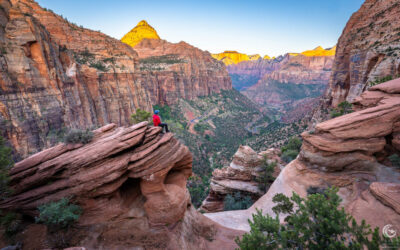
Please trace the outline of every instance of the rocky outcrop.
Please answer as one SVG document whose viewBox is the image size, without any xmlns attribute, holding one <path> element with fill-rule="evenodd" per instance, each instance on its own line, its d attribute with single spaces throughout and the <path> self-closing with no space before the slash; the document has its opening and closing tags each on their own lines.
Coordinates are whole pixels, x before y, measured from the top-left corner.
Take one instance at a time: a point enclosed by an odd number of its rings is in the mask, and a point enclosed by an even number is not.
<svg viewBox="0 0 400 250">
<path fill-rule="evenodd" d="M 152 63 L 151 59 L 146 62 L 139 61 L 138 53 L 128 45 L 96 31 L 85 29 L 67 21 L 60 16 L 42 8 L 32 0 L 5 0 L 0 2 L 1 6 L 0 11 L 0 123 L 2 130 L 2 136 L 6 137 L 15 150 L 14 155 L 17 160 L 54 145 L 61 140 L 66 130 L 73 128 L 88 128 L 101 126 L 110 123 L 121 125 L 130 125 L 130 116 L 139 108 L 150 112 L 153 104 L 175 103 L 178 98 L 192 98 L 231 88 L 231 82 L 223 64 L 213 59 L 209 54 L 184 43 L 174 45 L 158 40 L 152 39 L 167 51 L 163 54 L 156 54 L 164 49 L 156 49 L 149 44 L 148 50 L 155 49 L 154 53 L 148 55 L 161 57 L 167 54 L 174 54 L 179 62 L 167 59 L 162 64 Z M 138 50 L 142 58 L 145 49 L 142 45 Z M 149 65 L 156 67 L 145 68 Z"/>
<path fill-rule="evenodd" d="M 254 150 L 247 146 L 240 146 L 240 147 L 233 157 L 233 159 L 229 166 L 219 169 L 213 170 L 210 186 L 210 192 L 206 199 L 204 200 L 200 210 L 206 212 L 218 212 L 224 210 L 224 200 L 226 195 L 239 192 L 242 197 L 249 196 L 254 200 L 256 200 L 264 194 L 266 190 L 261 190 L 257 181 L 259 176 L 264 159 L 265 156 L 269 164 L 274 162 L 278 163 L 272 176 L 277 177 L 282 166 L 282 162 L 280 159 L 280 150 L 272 148 L 266 151 L 257 154 Z"/>
<path fill-rule="evenodd" d="M 149 91 L 150 97 L 153 103 L 166 104 L 175 104 L 181 98 L 190 100 L 199 96 L 207 96 L 213 93 L 220 93 L 221 90 L 227 90 L 232 89 L 231 80 L 223 63 L 212 58 L 210 54 L 192 46 L 184 42 L 176 43 L 170 43 L 164 40 L 145 39 L 135 47 L 140 59 L 140 74 L 137 79 Z"/>
<path fill-rule="evenodd" d="M 399 17 L 400 13 L 400 3 L 395 0 L 366 0 L 359 10 L 353 14 L 342 33 L 337 46 L 337 50 L 332 77 L 329 84 L 329 90 L 328 95 L 333 106 L 337 106 L 341 102 L 346 100 L 351 102 L 364 91 L 367 89 L 370 82 L 375 82 L 383 77 L 400 75 L 400 21 Z"/>
<path fill-rule="evenodd" d="M 192 172 L 192 156 L 188 149 L 173 137 L 171 133 L 160 134 L 160 127 L 148 127 L 146 121 L 130 127 L 118 127 L 114 124 L 110 124 L 94 131 L 94 139 L 88 144 L 60 144 L 36 154 L 16 164 L 10 171 L 11 187 L 14 191 L 11 197 L 0 202 L 0 209 L 15 210 L 27 216 L 35 216 L 38 212 L 37 207 L 48 202 L 56 201 L 64 197 L 72 197 L 72 201 L 82 207 L 83 213 L 79 219 L 73 241 L 78 245 L 98 249 L 132 248 L 136 247 L 172 249 L 182 248 L 187 249 L 217 247 L 223 243 L 229 248 L 233 248 L 233 237 L 239 233 L 227 230 L 210 221 L 193 209 L 185 182 Z"/>
<path fill-rule="evenodd" d="M 223 225 L 238 229 L 249 230 L 247 220 L 254 213 L 256 208 L 261 209 L 266 213 L 273 215 L 272 209 L 274 205 L 272 199 L 275 194 L 282 193 L 289 195 L 293 192 L 306 197 L 309 186 L 325 188 L 329 186 L 339 187 L 339 194 L 343 200 L 342 204 L 347 212 L 351 214 L 359 223 L 363 219 L 373 227 L 377 226 L 381 228 L 388 224 L 393 225 L 395 230 L 399 231 L 400 219 L 399 206 L 400 198 L 398 194 L 400 183 L 400 171 L 398 167 L 383 165 L 387 156 L 400 152 L 398 141 L 400 129 L 400 79 L 372 87 L 355 100 L 355 112 L 316 125 L 315 131 L 302 133 L 303 145 L 298 158 L 285 167 L 270 188 L 266 195 L 262 197 L 248 210 L 226 212 L 207 214 L 207 216 Z"/>
<path fill-rule="evenodd" d="M 137 53 L 128 46 L 101 33 L 81 28 L 68 22 L 61 17 L 43 9 L 34 2 L 27 0 L 19 1 L 2 1 L 0 12 L 1 27 L 0 38 L 2 52 L 0 56 L 1 69 L 0 94 L 0 119 L 3 135 L 9 140 L 19 156 L 25 157 L 42 149 L 51 146 L 62 137 L 62 133 L 68 128 L 87 128 L 112 122 L 118 124 L 128 124 L 132 113 L 138 108 L 151 111 L 151 103 L 146 90 L 135 78 L 138 59 Z"/>
<path fill-rule="evenodd" d="M 122 42 L 134 47 L 144 39 L 160 39 L 155 29 L 151 26 L 144 20 L 141 20 L 129 33 L 125 34 L 121 40 Z"/>
</svg>

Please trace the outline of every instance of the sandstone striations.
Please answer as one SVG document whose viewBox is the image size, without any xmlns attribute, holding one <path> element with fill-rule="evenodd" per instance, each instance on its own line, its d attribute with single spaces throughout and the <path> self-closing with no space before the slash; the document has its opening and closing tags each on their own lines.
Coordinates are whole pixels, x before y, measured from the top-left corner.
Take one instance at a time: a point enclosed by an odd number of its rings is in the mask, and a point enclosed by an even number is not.
<svg viewBox="0 0 400 250">
<path fill-rule="evenodd" d="M 281 169 L 280 150 L 278 149 L 271 149 L 257 154 L 254 150 L 247 146 L 240 146 L 240 147 L 233 157 L 233 159 L 229 166 L 219 169 L 213 170 L 210 186 L 210 191 L 206 199 L 204 200 L 200 210 L 207 212 L 218 212 L 224 210 L 224 200 L 226 195 L 239 192 L 242 197 L 249 196 L 254 200 L 256 200 L 262 196 L 266 192 L 260 189 L 257 179 L 260 175 L 262 165 L 265 157 L 267 157 L 269 165 L 274 162 L 277 163 L 273 176 L 277 177 Z"/>
<path fill-rule="evenodd" d="M 142 20 L 129 32 L 123 36 L 121 40 L 122 42 L 134 47 L 144 39 L 160 39 L 155 29 L 151 26 L 144 20 Z"/>
<path fill-rule="evenodd" d="M 263 105 L 274 106 L 281 109 L 283 105 L 293 105 L 299 100 L 307 98 L 313 98 L 321 96 L 329 81 L 333 60 L 333 56 L 313 55 L 307 54 L 307 55 L 300 54 L 294 55 L 287 54 L 278 61 L 269 63 L 270 67 L 264 67 L 258 68 L 260 73 L 264 73 L 260 80 L 255 84 L 242 91 L 246 96 L 258 103 Z M 317 48 L 316 52 L 321 52 Z M 246 71 L 251 74 L 251 70 Z M 256 69 L 256 74 L 258 73 Z"/>
<path fill-rule="evenodd" d="M 181 98 L 190 100 L 198 96 L 207 96 L 213 93 L 220 93 L 221 90 L 227 90 L 232 89 L 231 80 L 223 63 L 212 58 L 210 54 L 192 46 L 184 42 L 176 43 L 170 43 L 164 40 L 145 39 L 135 47 L 140 59 L 140 74 L 137 80 L 144 85 L 149 92 L 152 102 L 160 104 L 175 104 Z"/>
<path fill-rule="evenodd" d="M 150 112 L 154 104 L 174 103 L 179 98 L 193 98 L 231 88 L 230 78 L 223 64 L 213 59 L 209 53 L 204 52 L 184 43 L 173 45 L 157 39 L 148 40 L 149 50 L 161 46 L 147 61 L 142 61 L 144 46 L 139 46 L 140 55 L 130 46 L 96 31 L 85 29 L 69 22 L 53 12 L 42 9 L 36 2 L 29 0 L 5 0 L 1 2 L 0 17 L 0 45 L 2 49 L 0 55 L 0 122 L 2 129 L 2 135 L 8 139 L 14 148 L 17 160 L 54 145 L 62 138 L 65 131 L 71 128 L 87 128 L 101 126 L 111 122 L 120 125 L 130 124 L 130 116 L 139 108 Z M 147 23 L 141 22 L 139 26 L 143 28 Z M 165 49 L 165 54 L 155 54 Z M 156 46 L 151 41 L 160 42 Z"/>
<path fill-rule="evenodd" d="M 247 220 L 257 207 L 273 216 L 272 209 L 273 205 L 272 198 L 276 193 L 284 193 L 289 196 L 293 191 L 305 197 L 308 187 L 316 187 L 325 188 L 331 186 L 339 187 L 339 194 L 343 200 L 342 204 L 347 212 L 348 212 L 359 221 L 363 219 L 374 227 L 378 225 L 381 229 L 388 224 L 393 224 L 395 230 L 399 231 L 400 220 L 399 207 L 400 199 L 398 192 L 400 185 L 400 168 L 384 164 L 386 158 L 391 155 L 400 153 L 399 135 L 400 127 L 400 79 L 377 85 L 365 92 L 355 100 L 355 112 L 318 124 L 313 132 L 306 132 L 302 134 L 304 140 L 299 157 L 284 168 L 267 193 L 261 198 L 248 210 L 207 214 L 207 216 L 223 225 L 238 229 L 249 230 Z"/>
<path fill-rule="evenodd" d="M 364 91 L 367 89 L 370 82 L 375 82 L 383 77 L 390 76 L 394 78 L 400 74 L 400 19 L 398 18 L 400 14 L 400 3 L 396 0 L 366 0 L 359 10 L 351 17 L 339 39 L 332 77 L 329 84 L 329 91 L 328 96 L 333 106 L 337 106 L 341 102 L 346 100 L 351 102 Z"/>
<path fill-rule="evenodd" d="M 9 140 L 20 156 L 24 157 L 54 144 L 66 128 L 86 128 L 113 122 L 117 124 L 128 124 L 131 115 L 138 108 L 151 110 L 151 103 L 146 90 L 135 78 L 138 59 L 137 53 L 124 44 L 101 33 L 77 27 L 55 14 L 44 10 L 33 1 L 22 0 L 20 1 L 2 1 L 0 13 L 1 26 L 0 39 L 1 45 L 4 51 L 1 55 L 0 108 L 0 122 L 4 134 Z"/>
<path fill-rule="evenodd" d="M 161 135 L 159 127 L 148 127 L 146 121 L 130 127 L 117 127 L 112 123 L 94 131 L 94 139 L 88 144 L 61 144 L 38 153 L 16 164 L 11 171 L 11 186 L 14 191 L 12 197 L 0 202 L 0 209 L 17 210 L 27 216 L 37 215 L 37 206 L 66 197 L 73 197 L 73 202 L 81 206 L 83 210 L 72 243 L 92 249 L 125 249 L 134 247 L 172 249 L 202 249 L 224 247 L 233 248 L 233 237 L 240 232 L 225 229 L 209 220 L 194 210 L 190 201 L 190 196 L 186 188 L 186 182 L 192 171 L 192 156 L 188 149 L 169 133 Z M 27 244 L 30 239 L 25 239 Z"/>
</svg>

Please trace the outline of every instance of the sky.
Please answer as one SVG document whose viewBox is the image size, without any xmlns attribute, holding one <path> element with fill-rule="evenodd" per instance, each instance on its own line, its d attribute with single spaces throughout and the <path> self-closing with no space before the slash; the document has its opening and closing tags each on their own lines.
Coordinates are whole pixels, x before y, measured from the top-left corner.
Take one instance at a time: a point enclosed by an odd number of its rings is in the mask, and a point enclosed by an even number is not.
<svg viewBox="0 0 400 250">
<path fill-rule="evenodd" d="M 140 20 L 145 20 L 156 29 L 158 34 L 161 38 L 170 42 L 177 42 L 184 41 L 203 50 L 207 50 L 212 53 L 217 53 L 227 50 L 235 50 L 243 53 L 276 56 L 289 52 L 300 52 L 320 46 L 327 48 L 335 45 L 350 16 L 359 9 L 364 0 L 188 0 L 184 1 L 172 0 L 111 0 L 35 0 L 43 7 L 50 9 L 77 24 L 94 30 L 98 30 L 114 38 L 121 39 L 123 35 L 131 30 Z"/>
</svg>

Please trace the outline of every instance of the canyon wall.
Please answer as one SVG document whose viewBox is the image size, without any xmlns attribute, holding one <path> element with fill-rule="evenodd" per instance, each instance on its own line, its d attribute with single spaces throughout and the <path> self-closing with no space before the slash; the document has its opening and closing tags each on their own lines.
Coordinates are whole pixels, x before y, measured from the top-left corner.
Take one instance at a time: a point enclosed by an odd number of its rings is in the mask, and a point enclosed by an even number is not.
<svg viewBox="0 0 400 250">
<path fill-rule="evenodd" d="M 194 47 L 184 42 L 176 43 L 170 43 L 164 40 L 148 39 L 143 39 L 139 44 L 134 47 L 140 58 L 140 72 L 138 76 L 138 80 L 148 91 L 151 99 L 153 103 L 166 104 L 175 104 L 181 98 L 190 100 L 198 96 L 207 96 L 213 93 L 220 93 L 221 90 L 228 90 L 232 89 L 231 80 L 223 63 L 211 57 L 209 53 Z"/>
<path fill-rule="evenodd" d="M 17 160 L 54 145 L 62 139 L 64 132 L 71 128 L 89 128 L 104 125 L 111 122 L 120 125 L 128 125 L 132 114 L 139 108 L 150 112 L 154 104 L 174 103 L 179 98 L 192 98 L 231 88 L 230 79 L 223 64 L 213 59 L 209 53 L 201 51 L 183 43 L 175 45 L 159 40 L 161 46 L 166 48 L 166 54 L 174 53 L 180 63 L 172 63 L 167 59 L 167 70 L 160 70 L 158 63 L 149 67 L 149 61 L 142 62 L 136 51 L 129 46 L 104 34 L 77 26 L 49 10 L 41 8 L 36 2 L 29 0 L 2 0 L 0 12 L 0 75 L 0 114 L 1 134 L 8 139 L 15 150 L 14 154 Z M 163 56 L 157 53 L 151 56 Z"/>
<path fill-rule="evenodd" d="M 310 102 L 309 98 L 316 98 L 323 94 L 330 77 L 333 60 L 333 55 L 310 55 L 311 52 L 307 52 L 309 55 L 297 54 L 286 54 L 280 61 L 272 60 L 269 67 L 261 67 L 254 70 L 233 70 L 241 74 L 259 75 L 264 74 L 257 83 L 242 90 L 242 93 L 259 104 L 276 107 L 280 109 L 289 107 L 295 105 L 299 105 L 299 100 L 304 100 Z M 318 48 L 314 50 L 314 53 L 321 52 Z"/>
<path fill-rule="evenodd" d="M 329 91 L 327 95 L 332 105 L 336 106 L 341 102 L 346 100 L 351 102 L 364 91 L 367 89 L 370 82 L 375 82 L 383 77 L 390 76 L 394 78 L 400 75 L 400 2 L 396 0 L 367 0 L 357 12 L 353 14 L 342 33 L 338 43 L 332 77 L 329 84 Z"/>
</svg>

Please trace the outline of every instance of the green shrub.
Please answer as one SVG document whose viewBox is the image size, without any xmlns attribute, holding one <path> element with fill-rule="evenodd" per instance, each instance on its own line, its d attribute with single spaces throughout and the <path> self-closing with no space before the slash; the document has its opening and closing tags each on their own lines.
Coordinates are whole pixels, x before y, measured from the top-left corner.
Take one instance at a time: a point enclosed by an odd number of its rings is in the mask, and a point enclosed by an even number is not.
<svg viewBox="0 0 400 250">
<path fill-rule="evenodd" d="M 5 213 L 0 212 L 0 226 L 4 228 L 5 230 L 4 232 L 6 237 L 10 238 L 14 236 L 21 228 L 21 216 L 18 214 L 13 212 L 9 212 Z"/>
<path fill-rule="evenodd" d="M 95 68 L 101 71 L 106 72 L 109 70 L 105 64 L 104 66 L 104 63 L 100 61 L 96 61 L 98 62 L 92 62 L 88 65 L 91 65 L 89 66 Z"/>
<path fill-rule="evenodd" d="M 387 75 L 387 76 L 379 78 L 378 78 L 374 81 L 373 82 L 369 82 L 368 85 L 371 87 L 385 82 L 393 80 L 393 76 L 391 75 Z"/>
<path fill-rule="evenodd" d="M 93 138 L 93 132 L 88 129 L 84 130 L 76 129 L 72 129 L 66 134 L 64 138 L 64 142 L 68 144 L 71 143 L 79 143 L 86 144 L 90 142 Z"/>
<path fill-rule="evenodd" d="M 187 184 L 187 188 L 188 188 L 191 198 L 192 204 L 197 208 L 201 207 L 202 202 L 207 196 L 209 191 L 210 177 L 208 176 L 204 176 L 204 177 L 200 179 L 201 178 L 190 177 Z"/>
<path fill-rule="evenodd" d="M 275 179 L 273 176 L 274 171 L 277 164 L 278 163 L 274 162 L 270 164 L 268 164 L 268 160 L 265 156 L 264 158 L 261 167 L 261 172 L 260 170 L 258 177 L 257 175 L 256 182 L 258 183 L 259 189 L 265 193 L 266 193 L 269 187 L 274 180 Z"/>
<path fill-rule="evenodd" d="M 249 208 L 253 203 L 253 201 L 250 196 L 241 196 L 240 192 L 237 192 L 233 194 L 234 195 L 229 194 L 225 197 L 224 202 L 224 209 L 225 211 L 236 210 L 240 210 Z"/>
<path fill-rule="evenodd" d="M 9 195 L 11 191 L 9 187 L 8 188 L 9 176 L 9 169 L 12 167 L 13 163 L 11 156 L 11 152 L 12 152 L 11 148 L 5 146 L 5 142 L 4 138 L 0 136 L 0 201 L 5 198 Z"/>
<path fill-rule="evenodd" d="M 135 124 L 138 123 L 145 121 L 149 121 L 149 119 L 151 116 L 152 115 L 148 112 L 144 110 L 142 110 L 138 108 L 137 110 L 136 108 L 136 113 L 131 115 L 131 119 Z"/>
<path fill-rule="evenodd" d="M 273 201 L 279 204 L 272 209 L 276 214 L 275 219 L 269 215 L 264 216 L 260 210 L 253 214 L 253 219 L 249 221 L 251 230 L 242 237 L 235 240 L 241 249 L 352 249 L 378 249 L 386 247 L 396 249 L 400 246 L 400 237 L 392 240 L 381 236 L 378 227 L 373 230 L 363 220 L 360 225 L 340 207 L 341 198 L 337 194 L 338 189 L 332 188 L 326 190 L 324 194 L 312 194 L 303 199 L 295 193 L 289 198 L 282 194 L 278 194 L 274 197 Z M 285 219 L 285 223 L 280 225 L 279 214 L 289 214 Z"/>
<path fill-rule="evenodd" d="M 194 126 L 194 130 L 200 134 L 203 135 L 205 131 L 211 129 L 211 126 L 207 123 L 196 123 Z"/>
<path fill-rule="evenodd" d="M 82 212 L 81 208 L 77 205 L 71 204 L 69 198 L 63 198 L 56 202 L 52 202 L 42 205 L 38 207 L 39 213 L 39 217 L 36 217 L 36 222 L 42 223 L 48 226 L 52 229 L 58 230 L 59 229 L 65 229 L 69 227 L 78 220 Z"/>
<path fill-rule="evenodd" d="M 281 152 L 282 152 L 281 158 L 284 162 L 288 163 L 295 159 L 299 153 L 301 148 L 302 142 L 298 137 L 294 136 L 295 137 L 290 138 L 287 144 L 281 148 Z"/>
<path fill-rule="evenodd" d="M 400 168 L 400 156 L 398 154 L 394 154 L 390 156 L 389 159 L 391 161 L 392 165 Z"/>
<path fill-rule="evenodd" d="M 332 110 L 331 113 L 330 112 L 332 118 L 338 117 L 343 115 L 348 114 L 353 112 L 352 108 L 352 104 L 346 101 L 339 103 L 338 107 Z"/>
</svg>

